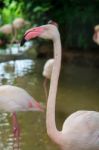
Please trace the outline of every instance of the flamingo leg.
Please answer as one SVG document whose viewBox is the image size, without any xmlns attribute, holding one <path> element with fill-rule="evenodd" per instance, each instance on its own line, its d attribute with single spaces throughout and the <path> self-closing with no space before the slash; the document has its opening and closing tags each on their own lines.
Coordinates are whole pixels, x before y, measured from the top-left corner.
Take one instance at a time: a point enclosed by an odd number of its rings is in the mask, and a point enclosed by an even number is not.
<svg viewBox="0 0 99 150">
<path fill-rule="evenodd" d="M 18 123 L 16 113 L 14 111 L 12 118 L 13 129 L 14 141 L 13 150 L 17 149 L 18 150 L 19 150 L 19 145 L 20 131 L 19 124 Z M 16 140 L 16 144 L 15 142 Z"/>
<path fill-rule="evenodd" d="M 47 101 L 48 95 L 48 88 L 47 90 L 48 86 L 47 88 L 48 80 L 49 79 L 45 78 L 43 84 L 44 91 L 45 93 L 45 97 Z"/>
</svg>

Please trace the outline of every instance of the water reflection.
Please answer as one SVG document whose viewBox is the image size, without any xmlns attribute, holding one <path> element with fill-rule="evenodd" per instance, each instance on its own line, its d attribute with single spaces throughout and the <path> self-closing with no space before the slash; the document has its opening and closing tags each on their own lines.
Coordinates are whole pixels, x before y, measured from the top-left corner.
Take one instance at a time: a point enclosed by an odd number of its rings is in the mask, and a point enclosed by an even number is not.
<svg viewBox="0 0 99 150">
<path fill-rule="evenodd" d="M 13 83 L 14 79 L 15 78 L 19 76 L 24 76 L 27 72 L 29 73 L 35 64 L 36 63 L 32 60 L 26 59 L 28 60 L 21 60 L 11 61 L 0 63 L 0 77 L 1 81 L 0 82 L 2 86 L 2 83 L 7 83 L 7 82 L 11 84 Z"/>
<path fill-rule="evenodd" d="M 5 113 L 1 113 L 0 116 L 0 150 L 13 150 L 11 149 L 15 150 L 19 150 L 20 149 L 16 138 L 14 136 L 12 132 L 11 123 L 9 123 L 9 117 L 12 117 L 8 115 L 10 114 Z"/>
<path fill-rule="evenodd" d="M 9 115 L 6 113 L 0 113 L 0 149 L 3 150 L 4 149 L 5 150 L 7 146 L 8 147 L 9 147 L 8 144 L 7 139 L 7 135 L 9 134 L 10 128 L 9 130 L 10 125 L 7 117 Z"/>
<path fill-rule="evenodd" d="M 33 46 L 33 42 L 29 41 L 27 41 L 24 46 L 21 46 L 20 48 L 20 43 L 18 43 L 11 45 L 11 44 L 6 47 L 8 48 L 4 49 L 0 49 L 0 54 L 17 54 L 21 53 L 21 54 Z"/>
</svg>

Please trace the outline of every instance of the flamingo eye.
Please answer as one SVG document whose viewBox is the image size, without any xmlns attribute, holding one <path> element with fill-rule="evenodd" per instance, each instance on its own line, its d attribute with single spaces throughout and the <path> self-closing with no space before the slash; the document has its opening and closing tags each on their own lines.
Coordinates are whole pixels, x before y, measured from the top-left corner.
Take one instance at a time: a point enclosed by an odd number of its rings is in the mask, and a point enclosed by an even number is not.
<svg viewBox="0 0 99 150">
<path fill-rule="evenodd" d="M 36 31 L 35 27 L 33 30 L 34 31 Z"/>
</svg>

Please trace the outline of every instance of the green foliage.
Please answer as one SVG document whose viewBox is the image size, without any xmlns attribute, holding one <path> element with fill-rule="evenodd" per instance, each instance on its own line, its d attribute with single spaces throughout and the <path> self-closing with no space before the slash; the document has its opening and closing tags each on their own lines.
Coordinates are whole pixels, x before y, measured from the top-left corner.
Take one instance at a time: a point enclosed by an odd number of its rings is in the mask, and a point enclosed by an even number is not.
<svg viewBox="0 0 99 150">
<path fill-rule="evenodd" d="M 24 0 L 25 6 L 23 9 L 25 12 L 29 12 L 27 13 L 27 17 L 29 17 L 33 24 L 33 25 L 38 24 L 42 24 L 50 19 L 54 20 L 59 24 L 59 28 L 60 28 L 63 46 L 64 47 L 73 47 L 85 49 L 92 47 L 94 44 L 92 41 L 93 28 L 99 21 L 99 0 L 94 0 L 90 1 L 84 0 L 45 0 L 32 0 L 34 1 L 28 0 Z"/>
<path fill-rule="evenodd" d="M 61 34 L 63 47 L 76 47 L 84 49 L 90 48 L 95 46 L 96 45 L 92 42 L 92 38 L 93 30 L 94 26 L 99 23 L 99 0 L 92 0 L 90 1 L 84 0 L 39 0 L 4 0 L 5 7 L 2 10 L 1 14 L 1 18 L 0 20 L 3 19 L 3 23 L 13 22 L 12 21 L 13 19 L 20 16 L 30 21 L 34 25 L 32 26 L 39 25 L 45 23 L 50 19 L 51 19 L 57 22 L 59 25 L 60 30 Z"/>
<path fill-rule="evenodd" d="M 10 2 L 10 0 L 4 0 L 5 6 L 2 10 L 1 15 L 3 24 L 9 23 L 13 23 L 11 22 L 17 17 L 22 17 L 23 16 L 22 9 L 21 10 L 23 3 L 24 2 L 19 3 L 15 1 Z"/>
<path fill-rule="evenodd" d="M 24 1 L 26 5 L 23 6 L 23 11 L 26 13 L 27 17 L 28 18 L 32 21 L 30 22 L 34 24 L 33 25 L 41 24 L 44 23 L 45 17 L 46 19 L 46 11 L 47 13 L 49 9 L 50 11 L 51 5 L 50 6 L 49 2 L 46 1 L 45 3 L 40 0 L 36 1 L 38 0 L 35 0 L 27 2 L 27 0 Z"/>
<path fill-rule="evenodd" d="M 50 10 L 49 14 L 52 16 L 53 20 L 56 20 L 59 24 L 60 29 L 62 36 L 61 35 L 63 44 L 64 47 L 73 47 L 77 48 L 78 47 L 84 49 L 90 48 L 90 47 L 94 46 L 94 43 L 92 42 L 93 26 L 99 23 L 99 1 L 97 0 L 97 1 L 75 0 L 66 0 L 68 1 L 63 0 L 59 0 L 55 3 L 55 1 L 53 0 L 53 4 L 54 2 L 55 4 Z M 61 9 L 57 9 L 60 7 L 61 7 Z M 54 11 L 55 10 L 57 11 Z"/>
</svg>

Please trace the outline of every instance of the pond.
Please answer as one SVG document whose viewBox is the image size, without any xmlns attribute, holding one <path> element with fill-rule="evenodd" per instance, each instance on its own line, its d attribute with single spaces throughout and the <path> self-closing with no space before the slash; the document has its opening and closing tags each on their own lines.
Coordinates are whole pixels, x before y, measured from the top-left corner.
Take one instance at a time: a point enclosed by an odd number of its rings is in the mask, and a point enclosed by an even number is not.
<svg viewBox="0 0 99 150">
<path fill-rule="evenodd" d="M 56 121 L 58 129 L 60 130 L 64 120 L 72 113 L 78 110 L 87 110 L 85 109 L 91 110 L 95 110 L 99 111 L 99 69 L 92 66 L 83 66 L 63 63 L 62 65 L 59 83 L 56 108 Z M 37 59 L 35 60 L 23 60 L 11 61 L 4 63 L 0 63 L 0 84 L 12 84 L 21 87 L 25 89 L 37 100 L 41 102 L 46 106 L 46 102 L 44 93 L 43 88 L 43 81 L 42 72 L 43 66 L 46 60 L 45 59 L 39 60 L 41 59 Z M 36 112 L 21 112 L 17 113 L 20 126 L 21 130 L 20 145 L 20 150 L 59 150 L 59 148 L 55 145 L 53 143 L 48 137 L 46 133 L 45 116 L 45 111 L 44 113 Z M 10 114 L 2 113 L 0 115 L 0 150 L 12 150 L 13 148 L 13 139 L 11 122 L 12 122 Z"/>
</svg>

